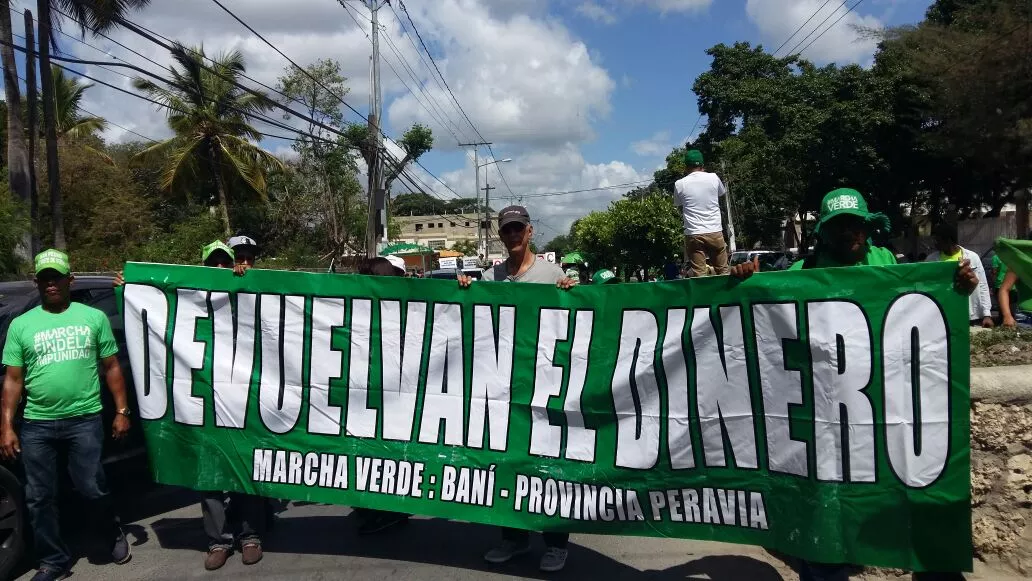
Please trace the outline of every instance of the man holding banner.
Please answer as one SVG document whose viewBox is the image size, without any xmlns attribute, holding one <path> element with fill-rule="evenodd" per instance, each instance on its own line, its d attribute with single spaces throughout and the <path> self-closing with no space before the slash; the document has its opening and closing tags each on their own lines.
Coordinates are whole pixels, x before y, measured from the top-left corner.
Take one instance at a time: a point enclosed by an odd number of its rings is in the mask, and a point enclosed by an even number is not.
<svg viewBox="0 0 1032 581">
<path fill-rule="evenodd" d="M 890 250 L 872 245 L 871 236 L 879 232 L 887 234 L 891 224 L 885 214 L 869 212 L 866 201 L 858 191 L 848 188 L 840 188 L 827 194 L 821 204 L 819 219 L 815 227 L 816 246 L 814 255 L 792 265 L 789 270 L 852 266 L 882 266 L 896 264 L 895 256 Z M 800 573 L 800 581 L 848 581 L 849 574 L 848 565 L 819 563 L 803 560 Z M 959 261 L 956 277 L 957 290 L 969 295 L 979 286 L 979 279 L 967 259 Z M 949 578 L 935 574 L 926 574 L 922 579 Z"/>
<path fill-rule="evenodd" d="M 503 209 L 498 215 L 499 235 L 508 252 L 507 260 L 485 271 L 484 280 L 552 284 L 564 289 L 572 288 L 577 283 L 574 279 L 567 277 L 559 267 L 536 256 L 529 248 L 533 233 L 528 211 L 522 206 L 511 206 Z M 530 533 L 526 530 L 502 527 L 502 543 L 484 555 L 486 561 L 497 564 L 504 563 L 515 557 L 531 552 Z M 569 533 L 544 532 L 543 536 L 547 547 L 538 567 L 543 571 L 552 572 L 563 570 L 567 559 Z M 471 277 L 459 276 L 460 287 L 468 288 L 472 281 Z"/>
</svg>

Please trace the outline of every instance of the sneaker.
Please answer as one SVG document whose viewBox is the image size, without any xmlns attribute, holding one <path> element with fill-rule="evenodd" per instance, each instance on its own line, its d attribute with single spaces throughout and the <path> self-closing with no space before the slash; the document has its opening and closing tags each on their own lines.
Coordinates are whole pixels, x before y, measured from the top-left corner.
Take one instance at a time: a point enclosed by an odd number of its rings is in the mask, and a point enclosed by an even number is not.
<svg viewBox="0 0 1032 581">
<path fill-rule="evenodd" d="M 498 546 L 490 550 L 484 555 L 484 559 L 488 562 L 497 564 L 504 563 L 517 556 L 529 553 L 531 549 L 529 540 L 521 543 L 509 540 L 505 540 Z"/>
<path fill-rule="evenodd" d="M 358 534 L 363 535 L 367 535 L 377 533 L 396 525 L 406 523 L 410 515 L 392 512 L 380 512 L 373 515 L 364 522 L 358 528 Z"/>
<path fill-rule="evenodd" d="M 65 571 L 64 571 L 41 567 L 31 579 L 31 581 L 55 581 L 67 578 L 70 575 Z"/>
<path fill-rule="evenodd" d="M 210 571 L 220 569 L 226 562 L 229 555 L 229 549 L 224 547 L 216 547 L 209 549 L 204 563 L 205 569 Z"/>
<path fill-rule="evenodd" d="M 120 526 L 115 526 L 115 537 L 112 545 L 111 556 L 113 562 L 120 565 L 128 563 L 132 558 L 131 547 L 126 538 Z"/>
<path fill-rule="evenodd" d="M 548 547 L 540 562 L 539 569 L 545 572 L 556 572 L 562 570 L 565 566 L 568 555 L 568 550 L 564 548 L 552 547 Z"/>
<path fill-rule="evenodd" d="M 259 542 L 255 541 L 248 541 L 243 544 L 241 548 L 242 558 L 243 565 L 253 565 L 260 561 L 263 557 L 263 551 Z"/>
</svg>

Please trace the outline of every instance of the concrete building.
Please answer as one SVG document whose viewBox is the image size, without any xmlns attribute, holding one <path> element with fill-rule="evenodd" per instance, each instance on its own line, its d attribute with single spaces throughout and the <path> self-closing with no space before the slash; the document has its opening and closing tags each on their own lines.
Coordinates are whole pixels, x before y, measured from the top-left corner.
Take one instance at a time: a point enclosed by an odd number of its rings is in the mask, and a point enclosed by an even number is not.
<svg viewBox="0 0 1032 581">
<path fill-rule="evenodd" d="M 475 244 L 479 243 L 478 234 L 477 216 L 470 213 L 460 214 L 441 214 L 418 216 L 394 216 L 394 220 L 400 227 L 401 233 L 397 241 L 420 244 L 435 250 L 450 249 L 459 241 L 470 241 Z M 498 238 L 497 225 L 493 219 L 487 222 L 489 229 L 486 234 L 489 243 L 487 259 L 506 258 L 505 249 Z"/>
</svg>

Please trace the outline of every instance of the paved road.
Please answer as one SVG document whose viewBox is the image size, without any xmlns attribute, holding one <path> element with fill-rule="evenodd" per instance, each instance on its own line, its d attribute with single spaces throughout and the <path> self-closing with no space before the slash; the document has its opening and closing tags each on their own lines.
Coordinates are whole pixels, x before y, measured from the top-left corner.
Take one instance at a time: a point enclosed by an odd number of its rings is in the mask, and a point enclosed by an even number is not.
<svg viewBox="0 0 1032 581">
<path fill-rule="evenodd" d="M 84 556 L 73 566 L 73 581 L 211 579 L 413 581 L 434 580 L 571 579 L 681 581 L 698 579 L 768 581 L 794 580 L 798 577 L 789 566 L 760 548 L 695 541 L 587 535 L 573 535 L 567 568 L 559 574 L 539 573 L 536 563 L 543 548 L 540 538 L 535 538 L 537 552 L 501 566 L 487 565 L 480 556 L 499 538 L 496 530 L 488 526 L 420 518 L 376 536 L 357 537 L 356 520 L 345 507 L 293 502 L 279 515 L 275 527 L 265 538 L 265 559 L 256 565 L 245 568 L 236 553 L 222 570 L 210 573 L 203 569 L 204 538 L 195 493 L 160 486 L 133 498 L 122 507 L 135 558 L 124 566 L 96 564 Z M 79 552 L 88 551 L 89 542 L 83 530 L 72 543 Z M 972 580 L 1002 579 L 1001 575 L 984 573 L 968 577 Z M 28 581 L 31 570 L 16 578 Z"/>
</svg>

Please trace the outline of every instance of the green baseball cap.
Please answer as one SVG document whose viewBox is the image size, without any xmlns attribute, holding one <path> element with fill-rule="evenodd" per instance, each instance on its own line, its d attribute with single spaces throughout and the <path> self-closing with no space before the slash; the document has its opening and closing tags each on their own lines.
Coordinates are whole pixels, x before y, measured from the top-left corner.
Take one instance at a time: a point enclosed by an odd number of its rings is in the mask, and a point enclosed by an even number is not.
<svg viewBox="0 0 1032 581">
<path fill-rule="evenodd" d="M 814 231 L 819 234 L 822 226 L 837 217 L 844 215 L 852 215 L 861 218 L 873 229 L 888 232 L 889 228 L 888 217 L 880 213 L 871 213 L 864 198 L 857 190 L 849 188 L 839 188 L 828 193 L 821 203 L 819 219 Z"/>
<path fill-rule="evenodd" d="M 701 167 L 704 163 L 703 154 L 698 149 L 693 149 L 687 151 L 684 155 L 683 160 L 687 167 Z"/>
<path fill-rule="evenodd" d="M 225 252 L 229 256 L 230 260 L 235 260 L 235 254 L 232 249 L 220 240 L 217 240 L 203 247 L 202 252 L 202 263 L 206 263 L 210 256 L 217 251 Z"/>
<path fill-rule="evenodd" d="M 52 269 L 63 275 L 68 275 L 70 272 L 70 266 L 67 254 L 55 249 L 48 249 L 36 255 L 34 261 L 36 275 L 40 274 L 43 270 Z"/>
<path fill-rule="evenodd" d="M 600 269 L 593 275 L 592 280 L 593 284 L 611 284 L 618 283 L 619 280 L 612 271 L 605 269 Z"/>
</svg>

